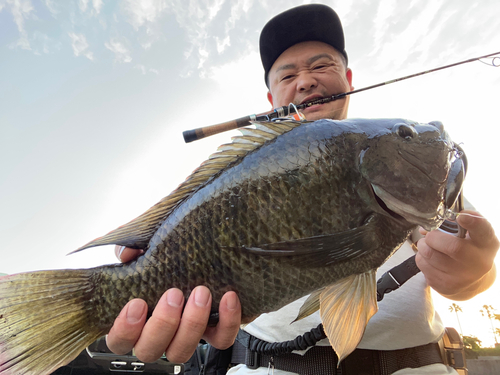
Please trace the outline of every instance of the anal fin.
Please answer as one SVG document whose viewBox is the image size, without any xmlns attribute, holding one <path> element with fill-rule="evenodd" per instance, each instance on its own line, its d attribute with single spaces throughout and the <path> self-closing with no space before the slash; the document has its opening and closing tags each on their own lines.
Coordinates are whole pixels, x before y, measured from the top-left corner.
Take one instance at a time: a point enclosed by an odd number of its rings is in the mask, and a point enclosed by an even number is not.
<svg viewBox="0 0 500 375">
<path fill-rule="evenodd" d="M 299 312 L 296 318 L 292 323 L 300 320 L 307 317 L 314 313 L 320 309 L 320 296 L 325 288 L 321 288 L 311 293 L 309 296 L 300 308 Z"/>
</svg>

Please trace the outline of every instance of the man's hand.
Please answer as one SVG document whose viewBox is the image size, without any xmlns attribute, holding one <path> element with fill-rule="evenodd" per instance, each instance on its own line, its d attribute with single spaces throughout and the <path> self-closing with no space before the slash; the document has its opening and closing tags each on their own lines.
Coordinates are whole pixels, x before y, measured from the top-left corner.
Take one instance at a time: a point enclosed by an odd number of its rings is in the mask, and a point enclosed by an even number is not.
<svg viewBox="0 0 500 375">
<path fill-rule="evenodd" d="M 439 293 L 448 298 L 455 300 L 467 300 L 489 288 L 495 280 L 496 272 L 494 261 L 495 256 L 499 247 L 499 242 L 490 223 L 484 218 L 465 215 L 458 215 L 457 222 L 468 231 L 466 238 L 459 238 L 438 230 L 427 233 L 421 230 L 425 237 L 419 240 L 417 245 L 418 251 L 416 258 L 417 265 L 425 276 L 428 284 Z M 461 211 L 476 216 L 481 216 L 475 211 Z"/>
<path fill-rule="evenodd" d="M 193 354 L 199 342 L 202 338 L 218 349 L 225 349 L 232 345 L 238 332 L 241 321 L 241 306 L 235 292 L 227 292 L 220 301 L 219 310 L 219 322 L 216 327 L 207 327 L 212 301 L 210 291 L 205 286 L 198 286 L 191 294 L 185 306 L 183 293 L 178 289 L 173 288 L 166 291 L 158 303 L 150 319 L 146 321 L 147 313 L 147 307 L 146 302 L 140 299 L 135 299 L 129 302 L 120 313 L 107 337 L 107 344 L 110 350 L 117 354 L 123 354 L 135 348 L 136 357 L 145 362 L 155 362 L 164 352 L 169 361 L 179 363 L 186 362 Z M 115 253 L 122 262 L 130 261 L 140 255 L 143 251 L 126 248 L 122 250 L 118 246 Z"/>
</svg>

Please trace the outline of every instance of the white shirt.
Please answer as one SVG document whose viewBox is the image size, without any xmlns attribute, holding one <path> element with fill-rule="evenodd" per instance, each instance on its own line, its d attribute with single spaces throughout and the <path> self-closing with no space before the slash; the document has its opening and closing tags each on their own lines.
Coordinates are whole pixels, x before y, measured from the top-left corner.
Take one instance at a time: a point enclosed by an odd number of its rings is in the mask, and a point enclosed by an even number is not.
<svg viewBox="0 0 500 375">
<path fill-rule="evenodd" d="M 383 299 L 379 304 L 379 310 L 370 320 L 358 348 L 380 350 L 393 350 L 419 346 L 439 341 L 444 331 L 444 327 L 433 306 L 429 288 L 422 273 L 418 273 L 397 290 L 385 295 Z M 278 342 L 292 340 L 318 326 L 321 322 L 318 312 L 297 322 L 290 324 L 296 317 L 300 307 L 307 297 L 306 296 L 274 312 L 263 314 L 243 329 L 250 334 L 268 342 Z M 455 370 L 442 364 L 435 364 L 415 369 L 402 369 L 393 374 L 402 375 L 419 374 L 436 375 L 458 374 Z M 407 241 L 377 272 L 377 279 L 388 270 L 415 254 Z M 262 367 L 255 370 L 250 370 L 243 364 L 230 369 L 228 375 L 263 375 L 268 373 L 268 367 Z M 285 371 L 274 370 L 274 375 L 288 375 L 293 374 Z M 330 345 L 327 339 L 320 341 L 317 345 Z M 302 351 L 299 355 L 306 352 Z"/>
</svg>

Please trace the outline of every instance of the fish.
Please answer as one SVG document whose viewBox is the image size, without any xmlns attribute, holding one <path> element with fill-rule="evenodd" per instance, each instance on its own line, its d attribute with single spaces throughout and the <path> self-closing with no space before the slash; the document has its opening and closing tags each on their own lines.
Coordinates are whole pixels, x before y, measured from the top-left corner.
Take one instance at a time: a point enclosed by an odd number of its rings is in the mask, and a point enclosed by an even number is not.
<svg viewBox="0 0 500 375">
<path fill-rule="evenodd" d="M 143 255 L 126 264 L 115 264 L 87 269 L 39 271 L 0 277 L 0 374 L 49 374 L 72 360 L 87 346 L 107 333 L 123 307 L 130 299 L 141 298 L 147 302 L 150 315 L 163 292 L 172 287 L 180 288 L 187 299 L 197 285 L 207 285 L 213 296 L 212 312 L 217 312 L 220 298 L 228 291 L 236 291 L 241 303 L 243 324 L 263 313 L 275 310 L 310 293 L 297 318 L 301 319 L 319 310 L 326 334 L 340 361 L 355 349 L 371 316 L 377 312 L 375 272 L 403 243 L 417 226 L 432 230 L 440 226 L 460 191 L 463 165 L 456 146 L 439 122 L 425 124 L 403 119 L 350 119 L 341 120 L 259 122 L 253 127 L 241 129 L 242 135 L 223 145 L 170 194 L 137 218 L 76 250 L 80 251 L 95 246 L 114 244 L 145 250 Z"/>
</svg>

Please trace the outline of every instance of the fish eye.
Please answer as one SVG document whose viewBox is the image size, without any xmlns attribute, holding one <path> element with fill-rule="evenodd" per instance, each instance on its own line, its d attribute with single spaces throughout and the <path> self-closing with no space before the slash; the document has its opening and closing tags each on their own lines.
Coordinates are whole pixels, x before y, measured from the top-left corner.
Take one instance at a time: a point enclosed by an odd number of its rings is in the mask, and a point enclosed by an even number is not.
<svg viewBox="0 0 500 375">
<path fill-rule="evenodd" d="M 394 125 L 393 130 L 394 134 L 395 133 L 402 138 L 409 140 L 413 138 L 417 135 L 416 131 L 412 126 L 402 123 L 404 124 L 398 124 Z"/>
</svg>

